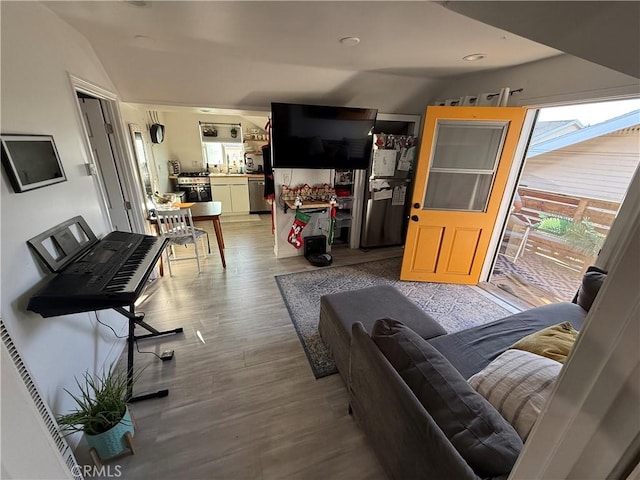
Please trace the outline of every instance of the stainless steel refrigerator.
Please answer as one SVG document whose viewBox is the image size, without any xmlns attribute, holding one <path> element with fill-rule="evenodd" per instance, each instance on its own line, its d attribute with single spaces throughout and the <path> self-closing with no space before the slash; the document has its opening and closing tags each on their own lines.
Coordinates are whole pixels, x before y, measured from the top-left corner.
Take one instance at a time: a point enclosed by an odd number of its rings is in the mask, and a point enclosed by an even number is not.
<svg viewBox="0 0 640 480">
<path fill-rule="evenodd" d="M 374 143 L 371 162 L 367 174 L 367 179 L 365 186 L 361 238 L 360 247 L 365 248 L 400 245 L 404 243 L 407 223 L 408 203 L 411 199 L 412 182 L 414 166 L 417 160 L 417 138 L 407 135 L 393 135 L 375 134 Z"/>
</svg>

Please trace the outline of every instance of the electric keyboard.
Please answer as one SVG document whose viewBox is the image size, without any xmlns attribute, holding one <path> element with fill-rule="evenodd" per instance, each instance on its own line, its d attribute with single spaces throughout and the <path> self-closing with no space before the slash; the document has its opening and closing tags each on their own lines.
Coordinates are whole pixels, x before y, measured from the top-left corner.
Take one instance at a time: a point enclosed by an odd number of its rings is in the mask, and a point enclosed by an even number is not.
<svg viewBox="0 0 640 480">
<path fill-rule="evenodd" d="M 83 254 L 50 279 L 45 286 L 30 298 L 27 309 L 46 317 L 111 308 L 121 307 L 133 304 L 141 293 L 150 274 L 167 244 L 168 239 L 146 235 L 117 231 L 110 233 L 103 239 L 94 244 Z"/>
</svg>

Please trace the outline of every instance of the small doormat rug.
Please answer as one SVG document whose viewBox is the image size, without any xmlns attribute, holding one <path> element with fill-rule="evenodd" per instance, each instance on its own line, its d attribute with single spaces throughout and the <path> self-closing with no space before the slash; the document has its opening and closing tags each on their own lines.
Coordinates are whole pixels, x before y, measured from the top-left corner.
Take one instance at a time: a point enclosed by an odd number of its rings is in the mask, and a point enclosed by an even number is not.
<svg viewBox="0 0 640 480">
<path fill-rule="evenodd" d="M 401 257 L 346 266 L 327 268 L 312 271 L 276 276 L 276 280 L 315 377 L 321 378 L 338 372 L 327 347 L 319 336 L 317 328 L 319 320 L 320 304 L 320 297 L 327 294 L 359 289 L 377 285 L 390 284 L 407 296 L 423 310 L 431 315 L 450 333 L 485 323 L 507 316 L 511 313 L 470 286 L 432 283 L 404 282 L 399 280 Z"/>
</svg>

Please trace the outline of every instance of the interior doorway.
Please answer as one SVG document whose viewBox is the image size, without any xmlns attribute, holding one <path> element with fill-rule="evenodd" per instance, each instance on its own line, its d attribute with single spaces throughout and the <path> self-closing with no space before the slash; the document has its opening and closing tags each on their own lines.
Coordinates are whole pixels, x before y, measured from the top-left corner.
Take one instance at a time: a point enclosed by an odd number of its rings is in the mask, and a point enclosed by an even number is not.
<svg viewBox="0 0 640 480">
<path fill-rule="evenodd" d="M 101 207 L 103 214 L 112 230 L 116 229 L 141 233 L 145 233 L 148 229 L 145 214 L 145 201 L 137 168 L 132 160 L 133 156 L 130 138 L 122 124 L 118 98 L 116 94 L 71 74 L 69 76 L 74 96 L 78 99 L 77 106 L 79 126 L 84 132 L 83 140 L 87 155 L 86 171 L 94 178 L 97 190 L 102 200 Z M 81 103 L 92 106 L 95 116 L 95 127 L 87 122 L 87 110 L 82 108 Z M 105 137 L 99 151 L 91 137 L 101 132 Z"/>
<path fill-rule="evenodd" d="M 131 232 L 132 228 L 129 216 L 130 204 L 127 200 L 121 184 L 120 177 L 114 156 L 114 151 L 110 136 L 114 131 L 103 100 L 96 98 L 81 92 L 77 92 L 78 101 L 91 151 L 97 171 L 97 180 L 111 224 L 113 230 Z"/>
<path fill-rule="evenodd" d="M 640 99 L 544 108 L 540 110 L 526 155 L 522 172 L 491 275 L 488 287 L 503 294 L 522 306 L 537 306 L 560 301 L 570 301 L 577 290 L 586 268 L 594 263 L 620 207 L 634 173 L 640 163 Z"/>
</svg>

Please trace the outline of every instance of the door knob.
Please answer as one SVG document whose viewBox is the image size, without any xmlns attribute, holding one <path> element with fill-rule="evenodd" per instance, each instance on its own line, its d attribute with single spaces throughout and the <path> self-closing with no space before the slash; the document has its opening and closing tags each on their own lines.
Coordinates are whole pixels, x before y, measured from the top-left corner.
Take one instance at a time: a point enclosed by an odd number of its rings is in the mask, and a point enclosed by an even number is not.
<svg viewBox="0 0 640 480">
<path fill-rule="evenodd" d="M 416 215 L 412 215 L 411 218 L 412 221 L 417 222 L 419 221 L 419 217 Z"/>
<path fill-rule="evenodd" d="M 420 208 L 420 204 L 418 203 L 414 203 L 413 206 L 413 208 L 418 209 Z"/>
</svg>

